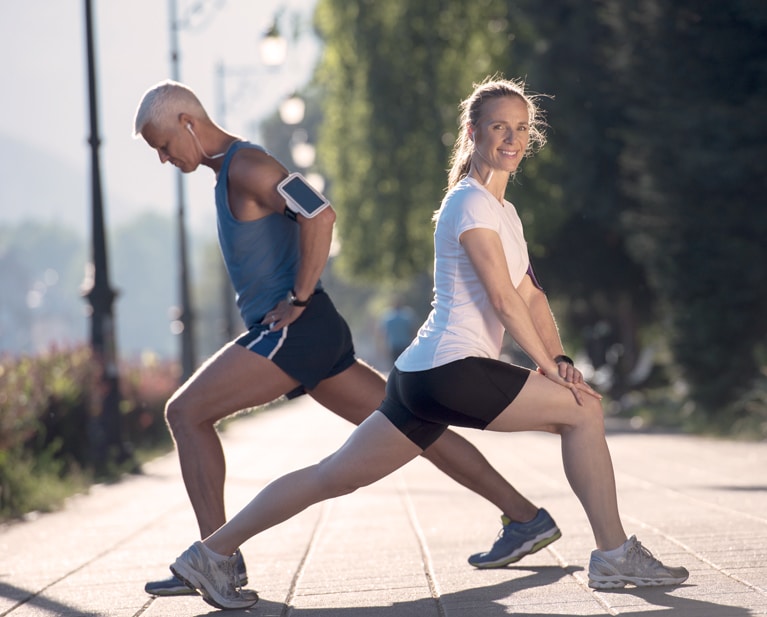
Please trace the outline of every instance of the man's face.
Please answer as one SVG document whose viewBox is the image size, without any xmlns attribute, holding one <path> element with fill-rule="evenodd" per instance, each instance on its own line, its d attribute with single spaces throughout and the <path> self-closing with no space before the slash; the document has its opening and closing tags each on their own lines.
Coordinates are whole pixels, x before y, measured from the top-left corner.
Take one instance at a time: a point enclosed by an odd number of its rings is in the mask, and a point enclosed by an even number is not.
<svg viewBox="0 0 767 617">
<path fill-rule="evenodd" d="M 189 173 L 195 170 L 200 164 L 199 154 L 190 133 L 184 129 L 181 122 L 173 122 L 162 125 L 148 123 L 144 128 L 141 134 L 149 146 L 156 150 L 162 163 L 169 162 L 185 173 Z"/>
</svg>

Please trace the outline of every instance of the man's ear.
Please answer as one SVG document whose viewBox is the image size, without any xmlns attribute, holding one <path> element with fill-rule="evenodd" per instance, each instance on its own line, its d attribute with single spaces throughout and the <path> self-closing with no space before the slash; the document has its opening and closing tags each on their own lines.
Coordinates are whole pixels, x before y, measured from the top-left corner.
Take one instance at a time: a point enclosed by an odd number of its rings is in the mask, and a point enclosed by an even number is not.
<svg viewBox="0 0 767 617">
<path fill-rule="evenodd" d="M 194 125 L 194 118 L 189 114 L 185 112 L 178 113 L 179 124 L 185 128 L 189 125 Z"/>
</svg>

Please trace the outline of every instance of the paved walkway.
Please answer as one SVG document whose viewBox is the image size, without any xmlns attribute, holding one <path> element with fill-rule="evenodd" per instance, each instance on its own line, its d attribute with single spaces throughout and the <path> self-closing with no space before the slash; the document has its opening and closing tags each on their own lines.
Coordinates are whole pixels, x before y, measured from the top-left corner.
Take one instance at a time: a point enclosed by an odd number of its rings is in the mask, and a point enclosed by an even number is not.
<svg viewBox="0 0 767 617">
<path fill-rule="evenodd" d="M 667 563 L 686 566 L 692 574 L 683 587 L 597 592 L 587 589 L 585 569 L 593 542 L 585 516 L 568 487 L 561 466 L 558 437 L 542 434 L 503 435 L 466 431 L 470 438 L 507 477 L 535 502 L 549 509 L 563 531 L 563 539 L 507 569 L 480 572 L 465 564 L 468 554 L 489 547 L 499 528 L 496 508 L 448 480 L 425 461 L 418 460 L 385 480 L 349 496 L 318 505 L 243 545 L 252 585 L 263 598 L 253 609 L 227 613 L 264 617 L 501 617 L 507 615 L 635 615 L 643 617 L 743 617 L 767 614 L 767 443 L 751 444 L 668 435 L 610 432 L 624 525 Z M 94 487 L 90 494 L 72 499 L 65 510 L 0 529 L 0 617 L 97 616 L 184 617 L 219 613 L 197 598 L 151 598 L 142 591 L 146 579 L 166 576 L 168 563 L 195 538 L 195 527 L 174 454 L 145 465 L 145 473 L 115 485 Z M 306 397 L 231 424 L 223 435 L 230 469 L 227 493 L 229 512 L 234 512 L 274 476 L 315 461 L 339 445 L 349 433 L 349 426 Z"/>
</svg>

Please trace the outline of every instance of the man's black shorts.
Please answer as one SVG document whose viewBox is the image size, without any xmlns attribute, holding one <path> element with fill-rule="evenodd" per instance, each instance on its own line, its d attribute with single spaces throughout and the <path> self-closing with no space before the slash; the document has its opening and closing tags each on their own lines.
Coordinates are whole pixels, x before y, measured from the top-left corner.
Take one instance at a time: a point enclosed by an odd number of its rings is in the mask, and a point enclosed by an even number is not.
<svg viewBox="0 0 767 617">
<path fill-rule="evenodd" d="M 237 339 L 236 343 L 272 361 L 286 373 L 300 382 L 301 386 L 287 394 L 290 399 L 316 387 L 320 381 L 341 373 L 355 363 L 355 355 L 351 333 L 346 321 L 337 311 L 328 295 L 322 290 L 314 294 L 310 303 L 295 322 L 279 330 L 272 330 L 270 326 L 258 324 Z"/>
</svg>

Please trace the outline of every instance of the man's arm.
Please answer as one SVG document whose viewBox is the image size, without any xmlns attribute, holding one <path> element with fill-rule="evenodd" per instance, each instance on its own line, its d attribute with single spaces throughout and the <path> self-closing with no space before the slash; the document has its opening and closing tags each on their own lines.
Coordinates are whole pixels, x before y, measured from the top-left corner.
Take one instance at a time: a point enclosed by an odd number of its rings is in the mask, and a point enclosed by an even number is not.
<svg viewBox="0 0 767 617">
<path fill-rule="evenodd" d="M 328 259 L 336 215 L 331 205 L 309 220 L 298 213 L 297 222 L 300 227 L 300 244 L 301 256 L 293 291 L 299 300 L 305 300 L 310 297 L 314 290 Z"/>
<path fill-rule="evenodd" d="M 234 160 L 230 172 L 230 194 L 234 188 L 248 196 L 253 208 L 261 211 L 260 217 L 275 212 L 284 216 L 287 203 L 277 190 L 277 186 L 288 174 L 286 169 L 274 158 L 261 152 L 239 152 L 247 156 Z M 330 205 L 312 219 L 306 218 L 299 214 L 294 217 L 299 228 L 300 258 L 292 290 L 298 301 L 306 301 L 311 297 L 328 259 L 336 215 L 334 209 Z M 273 323 L 276 329 L 286 326 L 296 320 L 303 311 L 304 307 L 293 305 L 284 300 L 268 313 L 264 323 Z"/>
</svg>

